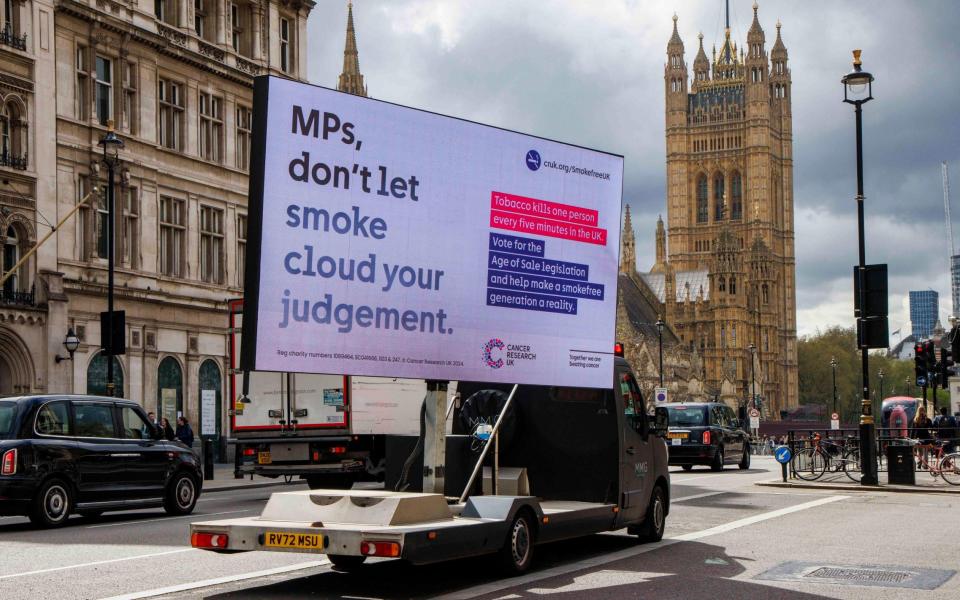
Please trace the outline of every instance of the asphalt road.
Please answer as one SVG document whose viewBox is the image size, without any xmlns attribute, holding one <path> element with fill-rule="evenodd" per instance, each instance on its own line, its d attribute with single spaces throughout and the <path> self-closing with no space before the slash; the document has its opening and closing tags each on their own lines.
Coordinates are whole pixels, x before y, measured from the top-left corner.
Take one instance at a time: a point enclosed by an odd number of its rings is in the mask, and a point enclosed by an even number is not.
<svg viewBox="0 0 960 600">
<path fill-rule="evenodd" d="M 538 547 L 535 570 L 519 578 L 501 579 L 491 560 L 469 560 L 415 568 L 393 560 L 370 563 L 358 574 L 335 573 L 321 556 L 266 552 L 220 555 L 189 549 L 188 528 L 189 521 L 256 515 L 273 490 L 268 488 L 203 495 L 194 516 L 169 519 L 160 510 L 109 514 L 95 521 L 75 517 L 67 528 L 38 532 L 21 518 L 0 518 L 0 599 L 145 597 L 242 599 L 303 597 L 357 599 L 426 597 L 511 599 L 561 595 L 565 598 L 708 598 L 715 600 L 770 598 L 801 600 L 820 598 L 956 598 L 960 593 L 960 577 L 948 571 L 960 568 L 960 496 L 787 490 L 758 487 L 753 482 L 772 478 L 780 468 L 769 458 L 755 458 L 753 470 L 716 473 L 705 470 L 672 473 L 673 503 L 663 543 L 641 546 L 623 531 Z M 796 561 L 817 564 L 806 571 L 841 576 L 816 567 L 875 567 L 846 573 L 861 577 L 879 572 L 895 580 L 898 572 L 918 574 L 913 580 L 939 586 L 930 591 L 845 584 L 834 578 L 790 576 Z M 919 568 L 940 570 L 924 580 Z"/>
</svg>

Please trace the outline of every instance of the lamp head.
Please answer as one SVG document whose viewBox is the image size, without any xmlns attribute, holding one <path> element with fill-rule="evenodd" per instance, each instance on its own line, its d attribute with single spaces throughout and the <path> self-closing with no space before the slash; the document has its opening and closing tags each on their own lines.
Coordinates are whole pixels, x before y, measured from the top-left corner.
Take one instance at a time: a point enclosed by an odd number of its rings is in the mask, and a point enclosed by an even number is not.
<svg viewBox="0 0 960 600">
<path fill-rule="evenodd" d="M 107 125 L 108 130 L 105 136 L 100 139 L 98 143 L 103 149 L 104 160 L 115 164 L 118 159 L 119 152 L 124 146 L 124 142 L 116 133 L 114 129 L 114 122 L 111 118 Z"/>
<path fill-rule="evenodd" d="M 860 48 L 853 51 L 853 70 L 844 76 L 841 80 L 844 86 L 845 102 L 855 104 L 862 104 L 872 99 L 872 82 L 874 79 L 870 73 L 862 69 L 861 52 Z"/>
</svg>

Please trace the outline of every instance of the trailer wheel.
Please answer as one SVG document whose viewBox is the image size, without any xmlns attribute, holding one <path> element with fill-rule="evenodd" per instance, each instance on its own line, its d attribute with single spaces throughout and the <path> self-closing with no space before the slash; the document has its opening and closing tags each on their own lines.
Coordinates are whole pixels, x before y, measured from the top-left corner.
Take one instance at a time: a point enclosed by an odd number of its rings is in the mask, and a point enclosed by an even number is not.
<svg viewBox="0 0 960 600">
<path fill-rule="evenodd" d="M 532 563 L 534 548 L 534 533 L 531 516 L 527 511 L 521 511 L 514 519 L 508 531 L 507 539 L 499 554 L 501 565 L 505 572 L 510 575 L 518 575 L 527 571 Z"/>
<path fill-rule="evenodd" d="M 666 506 L 666 495 L 662 486 L 658 484 L 654 488 L 647 510 L 644 521 L 640 526 L 635 529 L 631 527 L 627 532 L 636 534 L 638 538 L 642 543 L 656 542 L 660 541 L 663 536 L 665 528 Z"/>
<path fill-rule="evenodd" d="M 366 560 L 367 556 L 337 555 L 331 554 L 326 556 L 330 561 L 334 570 L 342 572 L 351 572 L 360 568 Z"/>
</svg>

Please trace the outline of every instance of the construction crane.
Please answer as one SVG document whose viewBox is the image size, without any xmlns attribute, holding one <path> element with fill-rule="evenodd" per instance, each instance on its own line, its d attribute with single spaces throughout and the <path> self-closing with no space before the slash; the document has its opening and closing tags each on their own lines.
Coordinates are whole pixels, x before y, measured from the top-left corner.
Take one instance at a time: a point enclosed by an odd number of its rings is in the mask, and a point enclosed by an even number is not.
<svg viewBox="0 0 960 600">
<path fill-rule="evenodd" d="M 949 256 L 952 257 L 956 255 L 954 241 L 950 209 L 949 181 L 947 161 L 942 161 L 941 165 L 942 171 L 942 183 L 945 214 L 947 239 L 948 242 Z"/>
</svg>

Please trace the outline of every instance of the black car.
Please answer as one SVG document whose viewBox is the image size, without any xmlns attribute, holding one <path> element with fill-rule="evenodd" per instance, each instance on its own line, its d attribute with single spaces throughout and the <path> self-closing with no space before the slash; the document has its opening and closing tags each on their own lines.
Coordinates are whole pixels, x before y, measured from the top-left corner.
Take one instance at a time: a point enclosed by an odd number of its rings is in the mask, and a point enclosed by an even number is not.
<svg viewBox="0 0 960 600">
<path fill-rule="evenodd" d="M 106 511 L 136 509 L 161 506 L 170 514 L 184 515 L 192 512 L 201 491 L 203 478 L 200 459 L 182 443 L 166 441 L 148 421 L 141 407 L 135 402 L 106 397 L 52 395 L 0 398 L 0 515 L 26 515 L 37 525 L 48 527 L 63 525 L 72 513 L 95 517 Z"/>
<path fill-rule="evenodd" d="M 708 465 L 715 471 L 721 471 L 726 464 L 735 464 L 744 470 L 750 468 L 750 439 L 748 433 L 744 431 L 733 410 L 724 403 L 699 402 L 669 403 L 658 405 L 667 409 L 669 415 L 668 426 L 669 465 L 680 465 L 685 470 L 690 471 L 694 465 Z"/>
</svg>

